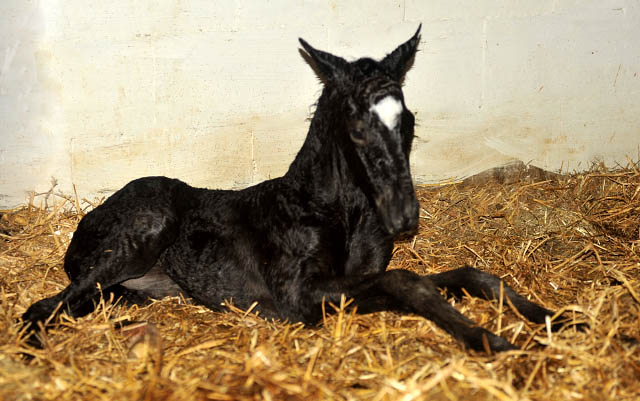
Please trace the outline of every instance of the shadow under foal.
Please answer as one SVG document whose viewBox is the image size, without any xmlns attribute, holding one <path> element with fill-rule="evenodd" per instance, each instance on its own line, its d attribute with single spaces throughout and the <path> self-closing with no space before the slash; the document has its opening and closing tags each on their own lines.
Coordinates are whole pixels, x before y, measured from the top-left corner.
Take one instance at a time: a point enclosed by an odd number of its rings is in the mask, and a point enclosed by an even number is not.
<svg viewBox="0 0 640 401">
<path fill-rule="evenodd" d="M 316 49 L 300 38 L 300 42 L 324 83 L 305 143 L 285 175 L 239 191 L 199 189 L 167 177 L 146 177 L 132 181 L 83 218 L 79 224 L 65 256 L 64 267 L 71 282 L 61 293 L 33 304 L 23 316 L 23 322 L 30 325 L 30 343 L 39 344 L 39 331 L 52 314 L 63 311 L 74 317 L 90 312 L 101 295 L 99 287 L 133 301 L 182 294 L 214 310 L 221 310 L 223 301 L 231 298 L 236 306 L 247 309 L 257 300 L 255 310 L 262 316 L 312 324 L 321 320 L 322 301 L 339 303 L 342 294 L 353 299 L 359 313 L 391 310 L 417 314 L 429 319 L 473 350 L 498 351 L 516 349 L 514 345 L 480 327 L 453 308 L 439 293 L 438 287 L 446 287 L 450 293 L 460 295 L 463 288 L 472 295 L 490 299 L 499 298 L 501 284 L 505 295 L 523 316 L 539 324 L 554 313 L 523 298 L 495 276 L 469 267 L 423 277 L 406 270 L 386 271 L 396 236 L 416 230 L 419 210 L 409 166 L 409 155 L 414 134 L 414 117 L 405 104 L 400 84 L 417 51 L 420 27 L 413 37 L 378 62 L 366 57 L 352 62 Z"/>
</svg>

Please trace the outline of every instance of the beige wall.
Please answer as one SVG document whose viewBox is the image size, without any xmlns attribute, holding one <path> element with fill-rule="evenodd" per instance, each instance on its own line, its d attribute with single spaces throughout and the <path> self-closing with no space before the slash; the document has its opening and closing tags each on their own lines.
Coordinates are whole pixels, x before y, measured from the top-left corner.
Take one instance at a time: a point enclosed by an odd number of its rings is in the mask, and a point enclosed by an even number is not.
<svg viewBox="0 0 640 401">
<path fill-rule="evenodd" d="M 72 182 L 83 197 L 110 193 L 132 179 L 143 175 L 166 175 L 182 179 L 196 186 L 240 187 L 283 174 L 305 137 L 311 107 L 321 90 L 318 80 L 299 54 L 298 35 L 315 46 L 352 59 L 363 56 L 381 57 L 412 35 L 419 22 L 423 23 L 421 50 L 406 82 L 405 93 L 408 105 L 416 114 L 419 123 L 412 161 L 416 181 L 429 182 L 464 177 L 516 159 L 552 170 L 584 169 L 596 158 L 612 165 L 640 158 L 640 3 L 631 0 L 553 1 L 351 1 L 223 1 L 172 0 L 148 2 L 112 1 L 40 1 L 4 0 L 0 10 L 0 207 L 23 203 L 27 191 L 46 191 L 53 176 L 58 180 L 60 191 L 71 192 Z"/>
</svg>

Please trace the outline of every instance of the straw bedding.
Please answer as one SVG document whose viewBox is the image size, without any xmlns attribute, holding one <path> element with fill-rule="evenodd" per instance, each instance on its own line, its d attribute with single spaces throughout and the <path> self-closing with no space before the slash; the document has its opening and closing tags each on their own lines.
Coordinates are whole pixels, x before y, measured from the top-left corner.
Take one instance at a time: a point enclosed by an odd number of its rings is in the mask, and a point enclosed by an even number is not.
<svg viewBox="0 0 640 401">
<path fill-rule="evenodd" d="M 228 302 L 229 313 L 215 313 L 181 298 L 160 299 L 145 307 L 115 305 L 107 299 L 90 315 L 76 320 L 62 315 L 48 335 L 45 350 L 34 350 L 24 346 L 16 320 L 32 302 L 61 291 L 68 283 L 61 264 L 65 250 L 80 217 L 97 203 L 51 192 L 33 197 L 26 207 L 1 212 L 0 230 L 0 400 L 253 400 L 342 399 L 393 400 L 628 400 L 640 398 L 640 172 L 635 164 L 612 170 L 596 166 L 588 173 L 558 176 L 531 169 L 499 170 L 460 183 L 418 188 L 421 216 L 418 235 L 397 243 L 390 268 L 410 269 L 419 273 L 433 273 L 468 264 L 503 277 L 514 289 L 551 309 L 565 312 L 572 320 L 589 324 L 583 332 L 570 327 L 556 334 L 519 318 L 507 304 L 464 297 L 450 301 L 466 315 L 517 344 L 523 350 L 490 356 L 463 350 L 452 338 L 425 319 L 392 313 L 355 315 L 345 299 L 341 305 L 325 305 L 327 313 L 322 325 L 315 327 L 264 320 Z M 138 322 L 118 330 L 113 322 Z M 23 352 L 32 355 L 32 360 L 23 359 Z"/>
</svg>

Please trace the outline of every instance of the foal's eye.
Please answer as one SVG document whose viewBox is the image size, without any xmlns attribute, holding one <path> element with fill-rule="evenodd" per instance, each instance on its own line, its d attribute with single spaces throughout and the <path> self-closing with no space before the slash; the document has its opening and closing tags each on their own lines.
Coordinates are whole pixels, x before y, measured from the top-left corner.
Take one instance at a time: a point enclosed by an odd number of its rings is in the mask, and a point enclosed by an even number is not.
<svg viewBox="0 0 640 401">
<path fill-rule="evenodd" d="M 350 128 L 349 132 L 350 138 L 356 145 L 363 146 L 367 144 L 366 132 L 363 126 L 363 122 L 360 120 L 356 120 Z"/>
<path fill-rule="evenodd" d="M 366 145 L 366 140 L 365 136 L 364 131 L 354 130 L 350 132 L 350 137 L 353 142 L 357 145 L 362 146 Z"/>
</svg>

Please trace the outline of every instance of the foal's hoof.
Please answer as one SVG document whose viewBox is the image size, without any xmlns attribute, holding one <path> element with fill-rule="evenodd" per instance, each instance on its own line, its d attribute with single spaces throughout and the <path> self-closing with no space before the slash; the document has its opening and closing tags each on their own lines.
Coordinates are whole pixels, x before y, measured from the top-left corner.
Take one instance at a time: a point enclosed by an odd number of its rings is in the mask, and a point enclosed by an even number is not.
<svg viewBox="0 0 640 401">
<path fill-rule="evenodd" d="M 40 333 L 38 330 L 34 330 L 29 327 L 29 330 L 26 331 L 22 339 L 22 343 L 28 347 L 26 348 L 32 348 L 38 350 L 44 349 L 44 345 L 42 341 Z M 25 360 L 29 361 L 34 358 L 34 354 L 28 352 L 22 352 L 21 355 Z M 22 321 L 18 321 L 19 324 L 22 324 Z"/>
<path fill-rule="evenodd" d="M 488 344 L 490 348 L 490 352 L 499 352 L 508 351 L 519 350 L 519 348 L 502 337 L 498 336 L 492 334 L 492 338 L 488 339 L 488 343 L 483 341 L 483 349 L 489 353 L 489 350 L 487 350 L 485 344 L 489 343 Z"/>
<path fill-rule="evenodd" d="M 40 335 L 39 336 L 40 331 L 37 322 L 25 319 L 23 314 L 23 319 L 16 319 L 15 322 L 19 327 L 25 328 L 23 340 L 25 345 L 38 349 L 43 349 L 43 344 Z"/>
<path fill-rule="evenodd" d="M 519 348 L 505 339 L 490 332 L 482 328 L 478 327 L 473 333 L 473 338 L 467 339 L 467 345 L 474 350 L 482 352 L 483 351 L 489 354 L 497 352 L 519 350 Z"/>
<path fill-rule="evenodd" d="M 37 331 L 32 331 L 28 332 L 24 339 L 24 342 L 27 346 L 38 349 L 43 349 L 44 347 L 43 343 Z"/>
</svg>

